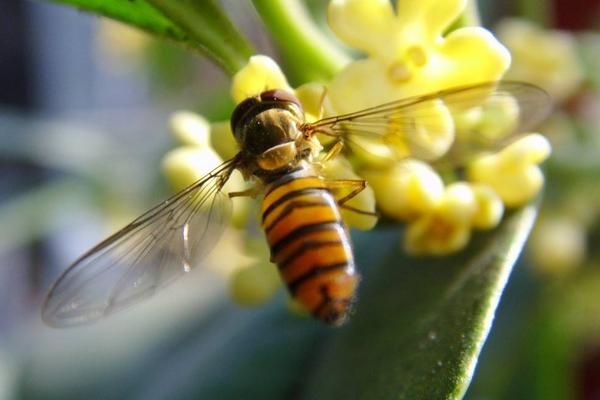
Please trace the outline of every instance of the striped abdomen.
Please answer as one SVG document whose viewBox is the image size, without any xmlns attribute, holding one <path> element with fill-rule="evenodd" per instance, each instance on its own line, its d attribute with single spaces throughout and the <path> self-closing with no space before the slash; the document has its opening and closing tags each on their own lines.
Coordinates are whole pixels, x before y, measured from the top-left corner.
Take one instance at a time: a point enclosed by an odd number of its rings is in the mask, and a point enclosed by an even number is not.
<svg viewBox="0 0 600 400">
<path fill-rule="evenodd" d="M 343 323 L 352 304 L 359 277 L 355 270 L 351 244 L 336 202 L 332 195 L 320 178 L 313 176 L 301 176 L 307 173 L 303 170 L 282 177 L 270 184 L 262 204 L 263 219 L 262 223 L 271 251 L 271 260 L 278 265 L 281 276 L 286 283 L 291 294 L 308 308 L 315 317 L 331 324 Z"/>
</svg>

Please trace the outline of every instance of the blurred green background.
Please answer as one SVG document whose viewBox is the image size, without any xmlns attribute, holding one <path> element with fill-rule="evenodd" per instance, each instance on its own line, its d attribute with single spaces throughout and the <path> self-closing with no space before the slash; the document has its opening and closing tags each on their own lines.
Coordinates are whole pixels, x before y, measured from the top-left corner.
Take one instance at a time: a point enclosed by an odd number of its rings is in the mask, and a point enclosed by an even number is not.
<svg viewBox="0 0 600 400">
<path fill-rule="evenodd" d="M 310 359 L 304 348 L 319 349 L 322 339 L 331 334 L 316 323 L 276 311 L 284 308 L 282 296 L 266 307 L 249 311 L 235 306 L 228 297 L 227 281 L 207 271 L 198 272 L 146 303 L 93 326 L 66 331 L 51 330 L 39 321 L 40 304 L 47 290 L 65 266 L 93 244 L 170 193 L 158 167 L 163 154 L 174 145 L 168 133 L 168 119 L 173 110 L 196 110 L 214 121 L 226 119 L 232 108 L 228 77 L 208 61 L 167 42 L 159 41 L 125 26 L 59 5 L 40 1 L 4 0 L 0 17 L 0 399 L 189 398 L 197 392 L 214 399 L 231 378 L 232 362 L 248 385 L 261 379 L 261 369 L 280 372 L 269 377 L 262 398 L 293 398 L 289 388 L 301 384 L 300 372 Z M 492 29 L 506 16 L 519 16 L 549 28 L 563 30 L 577 38 L 580 62 L 588 70 L 580 88 L 559 105 L 561 118 L 548 128 L 554 135 L 555 158 L 547 163 L 547 190 L 541 213 L 544 228 L 536 233 L 538 250 L 527 251 L 513 272 L 466 397 L 472 399 L 600 399 L 600 231 L 598 221 L 600 117 L 600 0 L 524 0 L 512 2 L 486 0 L 479 3 L 483 24 Z M 250 3 L 230 0 L 222 2 L 232 18 L 260 52 L 277 58 L 277 51 Z M 575 242 L 574 256 L 553 264 L 539 256 L 552 243 Z M 307 1 L 316 19 L 323 24 L 326 1 Z M 255 365 L 237 365 L 236 354 L 249 355 Z M 561 138 L 560 131 L 575 132 L 567 139 Z M 275 332 L 264 336 L 265 327 Z M 232 389 L 230 399 L 240 395 Z"/>
</svg>

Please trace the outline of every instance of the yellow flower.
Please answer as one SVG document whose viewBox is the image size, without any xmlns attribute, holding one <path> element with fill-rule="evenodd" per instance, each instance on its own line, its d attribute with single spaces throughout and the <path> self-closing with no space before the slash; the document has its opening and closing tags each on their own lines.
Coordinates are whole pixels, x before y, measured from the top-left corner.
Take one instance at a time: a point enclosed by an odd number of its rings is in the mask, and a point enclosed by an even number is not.
<svg viewBox="0 0 600 400">
<path fill-rule="evenodd" d="M 209 139 L 210 126 L 209 122 L 202 116 L 190 111 L 179 111 L 172 114 L 170 120 L 170 125 L 173 136 L 180 144 L 197 146 L 200 147 L 206 147 L 210 146 L 210 137 Z"/>
<path fill-rule="evenodd" d="M 233 79 L 231 90 L 232 97 L 237 104 L 249 97 L 257 95 L 264 91 L 275 89 L 282 89 L 296 95 L 302 104 L 306 117 L 307 121 L 315 121 L 320 115 L 321 111 L 321 107 L 326 105 L 321 103 L 325 89 L 322 84 L 312 83 L 308 83 L 301 86 L 295 90 L 289 85 L 287 80 L 277 63 L 268 56 L 260 55 L 251 56 L 248 63 L 236 73 Z"/>
<path fill-rule="evenodd" d="M 407 252 L 414 255 L 430 254 L 435 255 L 443 255 L 455 252 L 464 248 L 470 239 L 472 218 L 477 210 L 477 205 L 473 191 L 467 183 L 459 182 L 447 187 L 437 207 L 431 212 L 413 220 L 408 225 L 404 239 L 404 247 Z"/>
<path fill-rule="evenodd" d="M 418 160 L 408 159 L 399 162 L 386 170 L 372 171 L 367 170 L 362 173 L 368 181 L 370 186 L 374 189 L 378 207 L 384 214 L 393 218 L 404 219 L 412 219 L 432 211 L 440 202 L 444 192 L 444 185 L 442 180 L 429 164 Z"/>
<path fill-rule="evenodd" d="M 270 300 L 281 286 L 281 280 L 276 266 L 264 259 L 263 261 L 238 270 L 234 273 L 230 282 L 230 289 L 233 299 L 239 304 L 249 306 L 256 306 L 261 305 Z"/>
<path fill-rule="evenodd" d="M 340 155 L 334 159 L 324 164 L 323 171 L 323 175 L 329 179 L 338 179 L 358 180 L 362 179 L 353 170 L 349 162 Z M 369 215 L 360 214 L 350 210 L 341 209 L 342 217 L 347 224 L 353 227 L 363 230 L 369 230 L 373 228 L 377 222 L 377 217 Z M 375 196 L 372 188 L 368 186 L 345 204 L 359 210 L 374 213 L 376 208 L 375 203 Z M 344 195 L 350 192 L 349 190 Z"/>
<path fill-rule="evenodd" d="M 211 123 L 210 128 L 210 140 L 211 146 L 222 158 L 227 160 L 233 158 L 239 151 L 239 146 L 234 137 L 229 119 L 226 121 L 220 121 Z"/>
<path fill-rule="evenodd" d="M 507 207 L 515 207 L 525 204 L 537 195 L 544 182 L 544 177 L 538 165 L 550 155 L 551 149 L 550 144 L 546 138 L 539 134 L 530 134 L 509 145 L 498 153 L 481 157 L 473 161 L 467 168 L 467 174 L 469 181 L 486 184 L 498 194 Z"/>
<path fill-rule="evenodd" d="M 506 70 L 510 62 L 510 56 L 506 49 L 485 29 L 478 27 L 460 28 L 443 37 L 444 32 L 465 9 L 466 0 L 424 1 L 399 1 L 395 12 L 389 0 L 333 0 L 329 8 L 329 22 L 333 32 L 349 45 L 365 52 L 368 57 L 349 64 L 329 84 L 329 97 L 334 113 L 342 114 L 408 97 L 437 91 L 451 87 L 498 80 Z M 390 132 L 388 143 L 398 157 L 414 155 L 422 159 L 435 159 L 446 152 L 454 140 L 454 126 L 451 114 L 441 101 L 432 101 L 426 116 L 417 114 L 404 126 L 392 121 L 389 128 Z"/>
<path fill-rule="evenodd" d="M 231 94 L 235 102 L 238 103 L 249 97 L 257 95 L 264 91 L 272 89 L 284 89 L 293 92 L 278 64 L 268 56 L 260 55 L 251 56 L 248 64 L 238 71 L 233 78 L 231 89 Z"/>
<path fill-rule="evenodd" d="M 500 222 L 504 212 L 504 205 L 501 199 L 492 188 L 486 185 L 472 183 L 470 185 L 474 193 L 477 209 L 472 219 L 472 226 L 477 229 L 483 229 L 481 230 L 491 229 L 497 226 Z"/>
<path fill-rule="evenodd" d="M 163 170 L 167 178 L 175 191 L 180 191 L 187 187 L 201 178 L 222 163 L 222 160 L 215 151 L 208 147 L 200 147 L 189 145 L 176 148 L 167 153 L 163 159 Z"/>
<path fill-rule="evenodd" d="M 467 142 L 471 141 L 478 142 L 487 140 L 491 143 L 498 141 L 508 134 L 513 132 L 517 126 L 521 112 L 517 101 L 512 97 L 507 96 L 499 97 L 491 96 L 475 107 L 459 108 L 455 106 L 450 107 L 457 132 L 456 140 Z"/>
<path fill-rule="evenodd" d="M 171 119 L 171 130 L 176 140 L 182 145 L 168 152 L 164 157 L 162 163 L 162 170 L 175 191 L 182 190 L 198 180 L 221 164 L 223 160 L 211 146 L 210 141 L 210 125 L 203 117 L 188 111 L 181 111 L 174 114 Z M 241 226 L 245 224 L 249 205 L 248 199 L 238 198 L 234 201 L 233 218 L 234 224 Z M 239 172 L 235 170 L 222 190 L 226 193 L 244 190 L 247 186 Z"/>
<path fill-rule="evenodd" d="M 536 26 L 531 22 L 515 19 L 510 19 L 502 22 L 498 28 L 499 37 L 511 51 L 513 58 L 513 62 L 506 76 L 509 79 L 531 82 L 543 88 L 555 99 L 561 101 L 573 95 L 583 80 L 583 72 L 578 60 L 577 44 L 573 36 L 566 32 L 546 30 Z"/>
<path fill-rule="evenodd" d="M 307 120 L 315 120 L 321 112 L 321 107 L 328 106 L 322 103 L 324 91 L 323 85 L 315 83 L 304 84 L 295 90 L 290 87 L 282 71 L 274 61 L 266 56 L 253 56 L 247 65 L 240 70 L 233 78 L 232 94 L 237 103 L 248 97 L 270 89 L 283 89 L 295 94 L 301 102 L 306 115 Z M 352 170 L 348 162 L 340 158 L 325 163 L 323 171 L 326 176 L 331 179 L 361 179 Z M 342 214 L 346 223 L 360 229 L 370 229 L 375 225 L 377 218 L 352 212 L 342 209 Z M 372 189 L 367 187 L 360 193 L 347 203 L 350 206 L 366 211 L 373 212 L 375 208 L 375 199 Z"/>
<path fill-rule="evenodd" d="M 463 182 L 456 182 L 447 186 L 439 202 L 431 211 L 414 219 L 409 222 L 404 238 L 404 247 L 407 252 L 414 255 L 428 254 L 433 255 L 446 255 L 463 249 L 468 243 L 473 228 L 480 229 L 490 229 L 498 225 L 503 212 L 502 203 L 498 197 L 491 189 L 485 186 Z"/>
<path fill-rule="evenodd" d="M 245 246 L 242 246 L 253 262 L 243 264 L 232 271 L 230 283 L 230 294 L 237 304 L 249 306 L 259 306 L 269 301 L 283 285 L 276 265 L 272 264 L 269 259 L 269 250 L 266 242 L 263 237 L 251 234 L 247 234 L 245 238 Z"/>
<path fill-rule="evenodd" d="M 330 84 L 330 95 L 336 112 L 348 112 L 410 96 L 436 91 L 455 86 L 498 80 L 510 65 L 510 53 L 486 30 L 479 27 L 469 27 L 458 29 L 444 36 L 444 32 L 466 7 L 467 0 L 448 0 L 398 1 L 396 13 L 389 0 L 334 0 L 329 5 L 329 23 L 334 33 L 349 45 L 365 52 L 368 58 L 350 63 Z"/>
</svg>

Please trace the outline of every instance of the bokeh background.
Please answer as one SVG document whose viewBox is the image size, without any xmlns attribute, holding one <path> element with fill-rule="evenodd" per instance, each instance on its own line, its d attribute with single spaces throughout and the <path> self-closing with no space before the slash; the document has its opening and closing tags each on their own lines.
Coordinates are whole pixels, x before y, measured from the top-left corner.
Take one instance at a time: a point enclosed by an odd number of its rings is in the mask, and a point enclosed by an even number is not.
<svg viewBox="0 0 600 400">
<path fill-rule="evenodd" d="M 63 6 L 43 1 L 4 0 L 0 17 L 0 399 L 43 398 L 163 398 L 194 377 L 186 376 L 192 365 L 211 362 L 230 339 L 226 334 L 206 328 L 201 338 L 192 335 L 216 318 L 232 327 L 244 325 L 261 310 L 243 311 L 229 301 L 226 281 L 209 271 L 199 272 L 151 301 L 99 324 L 70 331 L 54 331 L 39 321 L 40 305 L 49 286 L 74 257 L 170 193 L 159 168 L 161 158 L 173 145 L 167 122 L 173 110 L 196 110 L 212 120 L 225 120 L 232 108 L 227 77 L 209 62 L 170 43 L 158 41 L 128 27 Z M 467 397 L 474 399 L 519 398 L 600 399 L 600 231 L 598 222 L 600 165 L 600 72 L 600 35 L 600 0 L 523 0 L 516 2 L 486 0 L 479 3 L 484 24 L 493 29 L 506 16 L 516 16 L 563 31 L 584 43 L 577 48 L 591 72 L 560 106 L 560 116 L 549 128 L 556 146 L 570 148 L 548 163 L 546 198 L 534 242 L 513 272 Z M 275 49 L 250 5 L 232 0 L 223 2 L 232 17 L 262 53 L 278 57 Z M 317 19 L 323 21 L 324 1 L 308 1 Z M 565 260 L 547 255 L 554 243 Z M 585 152 L 575 138 L 585 137 Z M 560 131 L 570 131 L 573 136 L 561 137 Z"/>
</svg>

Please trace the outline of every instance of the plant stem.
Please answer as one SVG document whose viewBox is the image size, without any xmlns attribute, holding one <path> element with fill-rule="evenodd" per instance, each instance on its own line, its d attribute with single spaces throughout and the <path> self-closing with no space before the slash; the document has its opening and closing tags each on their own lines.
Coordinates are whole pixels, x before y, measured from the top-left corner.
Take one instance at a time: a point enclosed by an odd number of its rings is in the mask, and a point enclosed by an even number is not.
<svg viewBox="0 0 600 400">
<path fill-rule="evenodd" d="M 252 0 L 255 7 L 267 27 L 273 36 L 285 60 L 287 70 L 294 84 L 298 84 L 313 81 L 327 81 L 349 61 L 349 57 L 335 45 L 315 23 L 302 2 L 298 0 Z"/>
<path fill-rule="evenodd" d="M 188 35 L 193 46 L 221 66 L 228 74 L 233 75 L 246 64 L 250 56 L 254 53 L 254 49 L 246 39 L 236 28 L 215 0 L 146 0 L 171 20 Z"/>
<path fill-rule="evenodd" d="M 481 20 L 477 0 L 469 0 L 465 9 L 463 13 L 463 17 L 465 21 L 465 26 L 481 26 Z"/>
</svg>

